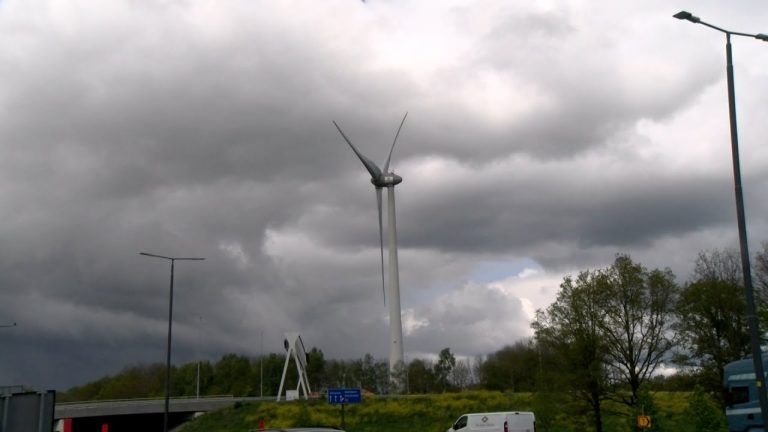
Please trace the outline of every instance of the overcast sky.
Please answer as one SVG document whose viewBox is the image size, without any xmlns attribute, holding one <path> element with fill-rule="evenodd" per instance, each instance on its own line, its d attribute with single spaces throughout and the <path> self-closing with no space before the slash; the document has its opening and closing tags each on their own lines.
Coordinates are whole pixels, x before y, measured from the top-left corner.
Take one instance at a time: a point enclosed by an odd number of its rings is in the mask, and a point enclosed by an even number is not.
<svg viewBox="0 0 768 432">
<path fill-rule="evenodd" d="M 552 303 L 564 275 L 609 265 L 617 253 L 627 253 L 649 268 L 670 267 L 681 281 L 687 279 L 698 251 L 738 246 L 727 110 L 724 35 L 671 17 L 682 8 L 733 31 L 768 33 L 768 12 L 763 1 L 648 1 L 580 0 L 522 1 L 330 0 L 324 1 L 180 0 L 146 1 L 58 0 L 0 0 L 0 324 L 19 323 L 15 328 L 0 328 L 0 385 L 21 384 L 62 390 L 136 364 L 165 361 L 170 264 L 137 253 L 206 257 L 203 262 L 177 262 L 174 301 L 174 361 L 215 360 L 230 352 L 256 356 L 263 352 L 282 352 L 283 332 L 300 331 L 307 346 L 321 348 L 328 358 L 388 357 L 388 312 L 382 301 L 375 193 L 366 171 L 330 123 L 335 119 L 365 155 L 382 165 L 404 112 L 409 112 L 391 166 L 405 180 L 396 188 L 405 358 L 425 357 L 447 347 L 462 357 L 490 353 L 529 335 L 534 311 Z M 733 39 L 743 179 L 751 250 L 768 240 L 768 121 L 768 45 L 752 38 Z"/>
</svg>

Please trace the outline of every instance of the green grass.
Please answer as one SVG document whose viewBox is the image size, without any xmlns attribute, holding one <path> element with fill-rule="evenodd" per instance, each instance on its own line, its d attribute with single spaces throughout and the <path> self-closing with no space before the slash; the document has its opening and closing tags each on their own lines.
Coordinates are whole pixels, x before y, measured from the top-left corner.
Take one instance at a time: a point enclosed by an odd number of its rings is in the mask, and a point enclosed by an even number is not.
<svg viewBox="0 0 768 432">
<path fill-rule="evenodd" d="M 505 393 L 486 391 L 469 391 L 458 393 L 393 397 L 366 397 L 362 404 L 345 406 L 346 430 L 350 432 L 445 432 L 461 414 L 473 412 L 510 411 L 533 411 L 537 417 L 538 432 L 572 432 L 593 429 L 587 412 L 579 412 L 578 404 L 560 394 L 555 401 L 544 395 L 535 395 L 528 393 Z M 340 426 L 340 407 L 329 405 L 324 399 L 310 401 L 245 403 L 226 409 L 201 416 L 186 425 L 182 432 L 244 432 L 257 431 L 261 419 L 267 427 Z M 650 431 L 689 431 L 688 410 L 690 393 L 655 393 L 653 397 L 654 413 L 654 428 Z M 632 419 L 624 413 L 626 408 L 609 404 L 604 415 L 604 432 L 622 432 L 631 430 Z"/>
</svg>

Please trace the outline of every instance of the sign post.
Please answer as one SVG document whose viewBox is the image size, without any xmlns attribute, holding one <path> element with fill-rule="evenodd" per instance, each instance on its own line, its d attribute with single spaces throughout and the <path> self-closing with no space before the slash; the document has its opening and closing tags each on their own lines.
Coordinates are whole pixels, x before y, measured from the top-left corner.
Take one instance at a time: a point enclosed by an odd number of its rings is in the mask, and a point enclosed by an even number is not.
<svg viewBox="0 0 768 432">
<path fill-rule="evenodd" d="M 342 429 L 346 429 L 345 420 L 345 404 L 358 404 L 362 402 L 361 392 L 361 388 L 337 388 L 333 389 L 329 389 L 327 395 L 328 403 L 334 405 L 341 405 L 341 419 L 340 426 Z"/>
</svg>

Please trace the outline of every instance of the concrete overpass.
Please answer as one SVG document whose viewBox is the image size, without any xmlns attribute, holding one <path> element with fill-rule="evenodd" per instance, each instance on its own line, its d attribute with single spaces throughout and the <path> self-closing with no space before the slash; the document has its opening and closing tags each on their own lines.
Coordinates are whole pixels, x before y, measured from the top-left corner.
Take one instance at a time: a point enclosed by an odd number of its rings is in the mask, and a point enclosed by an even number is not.
<svg viewBox="0 0 768 432">
<path fill-rule="evenodd" d="M 148 432 L 162 431 L 164 412 L 164 398 L 156 399 L 139 399 L 95 401 L 64 403 L 56 403 L 54 414 L 57 431 L 66 432 L 112 432 L 135 431 L 139 430 Z M 175 427 L 202 413 L 228 407 L 240 402 L 271 400 L 276 398 L 263 398 L 253 397 L 249 398 L 226 396 L 203 397 L 171 398 L 169 406 L 169 428 Z"/>
</svg>

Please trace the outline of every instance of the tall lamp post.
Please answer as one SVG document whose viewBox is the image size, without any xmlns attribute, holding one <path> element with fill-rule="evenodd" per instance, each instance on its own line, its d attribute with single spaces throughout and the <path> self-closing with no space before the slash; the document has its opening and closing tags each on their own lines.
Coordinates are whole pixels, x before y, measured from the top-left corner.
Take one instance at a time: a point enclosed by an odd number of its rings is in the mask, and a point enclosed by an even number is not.
<svg viewBox="0 0 768 432">
<path fill-rule="evenodd" d="M 730 131 L 737 215 L 743 278 L 747 308 L 747 319 L 749 326 L 750 338 L 756 381 L 763 423 L 768 422 L 768 399 L 766 395 L 764 370 L 760 343 L 759 332 L 750 267 L 750 257 L 748 248 L 739 156 L 734 79 L 731 40 L 732 35 L 753 38 L 768 42 L 768 35 L 762 34 L 751 34 L 726 30 L 703 21 L 698 17 L 686 11 L 680 11 L 672 17 L 702 25 L 718 31 L 726 35 L 726 57 Z"/>
<path fill-rule="evenodd" d="M 200 368 L 201 364 L 200 357 L 201 356 L 200 351 L 201 342 L 200 329 L 198 329 L 198 339 L 197 366 L 196 389 L 196 398 L 200 398 Z M 199 315 L 199 323 L 202 328 L 203 317 Z"/>
<path fill-rule="evenodd" d="M 167 344 L 166 367 L 165 388 L 164 423 L 163 431 L 168 432 L 169 405 L 170 391 L 170 375 L 171 353 L 172 320 L 173 302 L 174 275 L 175 261 L 197 261 L 204 260 L 204 258 L 182 257 L 170 257 L 148 253 L 140 252 L 140 255 L 163 259 L 171 261 L 170 285 L 169 310 Z"/>
</svg>

